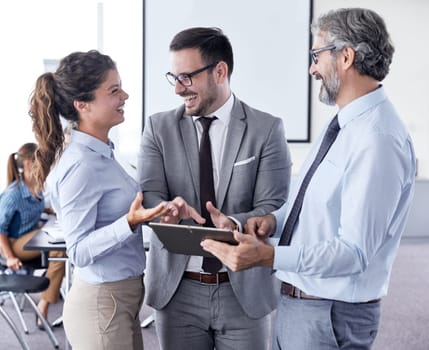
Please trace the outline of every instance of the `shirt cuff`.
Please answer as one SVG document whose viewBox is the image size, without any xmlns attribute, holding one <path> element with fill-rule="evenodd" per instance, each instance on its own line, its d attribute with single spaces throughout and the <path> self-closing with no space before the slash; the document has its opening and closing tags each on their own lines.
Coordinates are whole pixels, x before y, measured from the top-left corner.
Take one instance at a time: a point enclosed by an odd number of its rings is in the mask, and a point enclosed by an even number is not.
<svg viewBox="0 0 429 350">
<path fill-rule="evenodd" d="M 298 261 L 300 254 L 300 250 L 298 247 L 286 246 L 275 246 L 274 249 L 274 254 L 273 269 L 288 272 L 297 272 Z"/>
<path fill-rule="evenodd" d="M 228 216 L 229 219 L 233 221 L 236 225 L 236 228 L 234 228 L 240 232 L 243 232 L 241 223 L 238 220 L 231 216 Z"/>
<path fill-rule="evenodd" d="M 131 234 L 139 232 L 141 232 L 141 225 L 137 225 L 135 229 L 133 230 L 132 231 L 127 220 L 126 215 L 125 215 L 113 223 L 115 235 L 118 241 L 122 241 L 128 238 Z"/>
<path fill-rule="evenodd" d="M 286 205 L 284 204 L 281 208 L 271 213 L 275 218 L 276 222 L 276 229 L 274 233 L 271 237 L 280 238 L 282 234 L 285 223 L 286 213 Z"/>
</svg>

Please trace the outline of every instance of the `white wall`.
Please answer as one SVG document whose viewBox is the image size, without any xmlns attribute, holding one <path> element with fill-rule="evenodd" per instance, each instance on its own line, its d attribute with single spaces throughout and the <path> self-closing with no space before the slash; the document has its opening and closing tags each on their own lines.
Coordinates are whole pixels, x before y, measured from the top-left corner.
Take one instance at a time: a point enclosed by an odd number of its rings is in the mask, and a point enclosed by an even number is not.
<svg viewBox="0 0 429 350">
<path fill-rule="evenodd" d="M 1 145 L 0 150 L 0 193 L 5 188 L 7 157 L 14 152 L 24 143 L 34 141 L 28 109 L 29 97 L 38 76 L 44 72 L 43 59 L 59 59 L 74 51 L 86 51 L 92 49 L 98 49 L 111 56 L 117 63 L 124 90 L 130 95 L 125 107 L 125 122 L 112 130 L 111 135 L 116 145 L 118 158 L 126 163 L 135 163 L 140 138 L 142 105 L 142 1 L 133 0 L 127 4 L 119 0 L 23 0 L 0 2 L 0 20 L 1 46 L 0 65 L 1 69 L 0 101 L 2 108 L 0 134 Z M 103 18 L 101 30 L 98 30 L 98 3 L 103 3 Z"/>
<path fill-rule="evenodd" d="M 97 47 L 96 18 L 88 18 L 88 13 L 95 13 L 96 2 L 104 2 L 104 51 L 113 57 L 118 63 L 124 87 L 130 94 L 126 109 L 126 121 L 116 131 L 120 140 L 119 150 L 131 163 L 137 154 L 141 119 L 141 54 L 142 50 L 141 11 L 141 1 L 132 1 L 126 6 L 120 0 L 38 0 L 25 0 L 17 2 L 0 2 L 0 28 L 2 35 L 0 62 L 2 69 L 2 83 L 0 87 L 0 100 L 2 107 L 2 122 L 0 130 L 0 191 L 4 188 L 7 156 L 16 150 L 22 143 L 33 140 L 30 120 L 27 114 L 29 95 L 37 76 L 43 72 L 43 58 L 60 58 L 73 50 L 86 50 Z M 400 113 L 413 138 L 419 163 L 419 176 L 429 178 L 429 46 L 426 41 L 429 30 L 429 0 L 313 0 L 314 16 L 333 8 L 354 6 L 372 8 L 382 15 L 391 34 L 396 50 L 390 72 L 384 83 L 390 97 Z M 312 114 L 311 140 L 315 139 L 327 119 L 332 116 L 333 108 L 324 105 L 318 101 L 319 83 L 313 81 L 311 106 Z M 294 165 L 293 172 L 297 173 L 312 144 L 290 144 Z M 253 50 L 263 50 L 257 44 Z M 277 45 L 287 45 L 286 41 Z"/>
<path fill-rule="evenodd" d="M 398 110 L 412 137 L 418 159 L 419 177 L 429 178 L 429 68 L 429 47 L 428 43 L 429 23 L 428 19 L 429 11 L 429 0 L 409 0 L 405 1 L 397 0 L 313 0 L 314 18 L 331 9 L 345 7 L 363 7 L 372 9 L 379 13 L 384 19 L 396 50 L 393 59 L 390 72 L 383 83 L 390 98 Z M 312 99 L 311 103 L 312 117 L 312 141 L 321 132 L 321 128 L 334 111 L 333 107 L 327 107 L 318 101 L 319 82 L 312 81 Z M 311 144 L 300 145 L 290 144 L 294 166 L 293 171 L 296 173 L 306 156 Z"/>
<path fill-rule="evenodd" d="M 233 48 L 235 63 L 231 80 L 231 87 L 237 97 L 254 107 L 282 118 L 286 126 L 286 133 L 288 140 L 308 141 L 308 112 L 309 78 L 307 71 L 309 58 L 308 51 L 310 36 L 309 24 L 310 16 L 310 0 L 271 0 L 268 5 L 258 0 L 216 0 L 216 6 L 211 6 L 209 11 L 207 3 L 200 0 L 157 0 L 147 1 L 146 12 L 145 34 L 146 56 L 145 79 L 145 116 L 161 111 L 172 109 L 183 103 L 183 99 L 174 94 L 174 88 L 167 83 L 164 74 L 171 68 L 170 55 L 168 49 L 170 42 L 175 34 L 186 28 L 197 26 L 216 26 L 221 28 L 230 40 Z"/>
</svg>

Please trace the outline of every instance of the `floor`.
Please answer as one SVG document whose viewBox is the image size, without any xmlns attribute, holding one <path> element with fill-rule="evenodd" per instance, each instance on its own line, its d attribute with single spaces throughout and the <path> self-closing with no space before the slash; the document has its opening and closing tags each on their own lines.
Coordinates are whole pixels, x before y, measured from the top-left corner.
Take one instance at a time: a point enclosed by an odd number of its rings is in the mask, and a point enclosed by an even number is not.
<svg viewBox="0 0 429 350">
<path fill-rule="evenodd" d="M 382 299 L 382 316 L 380 330 L 374 345 L 373 350 L 400 350 L 404 349 L 417 350 L 429 350 L 429 333 L 427 329 L 429 322 L 429 239 L 423 239 L 403 238 L 393 269 L 389 291 L 387 296 Z M 29 329 L 29 334 L 24 336 L 32 350 L 39 350 L 54 349 L 46 334 L 35 327 L 35 320 L 33 312 L 27 306 L 24 310 L 24 316 Z M 14 335 L 2 317 L 0 317 L 0 350 L 19 350 L 20 347 Z M 145 350 L 159 350 L 154 323 L 147 328 L 143 328 L 143 334 Z M 56 327 L 54 332 L 60 344 L 60 349 L 65 349 L 65 335 L 62 327 Z M 10 300 L 5 300 L 4 308 L 20 327 L 17 317 Z M 51 322 L 61 314 L 62 302 L 51 308 L 49 318 Z M 145 305 L 140 312 L 141 321 L 152 314 L 152 310 Z"/>
</svg>

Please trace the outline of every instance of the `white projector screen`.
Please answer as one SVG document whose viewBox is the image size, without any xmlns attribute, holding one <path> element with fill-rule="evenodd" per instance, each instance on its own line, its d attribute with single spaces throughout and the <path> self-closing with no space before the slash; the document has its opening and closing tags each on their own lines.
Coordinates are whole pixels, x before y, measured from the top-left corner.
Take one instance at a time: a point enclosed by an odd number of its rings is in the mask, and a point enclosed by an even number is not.
<svg viewBox="0 0 429 350">
<path fill-rule="evenodd" d="M 236 96 L 251 106 L 270 113 L 283 119 L 288 142 L 310 142 L 310 80 L 308 72 L 309 64 L 310 26 L 312 6 L 312 0 L 269 0 L 265 1 L 247 0 L 218 0 L 214 1 L 198 0 L 146 0 L 144 10 L 144 71 L 143 114 L 145 118 L 154 113 L 175 108 L 184 102 L 174 94 L 174 88 L 165 80 L 165 74 L 170 68 L 169 43 L 176 33 L 186 28 L 198 26 L 221 28 L 231 41 L 234 54 L 234 69 L 231 79 L 231 87 Z"/>
</svg>

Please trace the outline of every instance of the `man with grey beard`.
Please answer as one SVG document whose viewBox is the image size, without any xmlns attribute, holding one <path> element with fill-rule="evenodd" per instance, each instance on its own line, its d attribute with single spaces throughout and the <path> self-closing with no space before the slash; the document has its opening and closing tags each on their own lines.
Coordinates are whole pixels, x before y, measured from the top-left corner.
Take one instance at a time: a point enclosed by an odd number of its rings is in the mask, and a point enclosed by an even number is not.
<svg viewBox="0 0 429 350">
<path fill-rule="evenodd" d="M 321 16 L 311 27 L 314 38 L 310 74 L 321 81 L 320 100 L 327 105 L 337 105 L 338 110 L 311 151 L 287 203 L 277 211 L 264 216 L 250 218 L 247 222 L 247 234 L 233 232 L 239 246 L 232 246 L 210 240 L 202 241 L 202 247 L 216 256 L 227 266 L 236 271 L 255 266 L 267 266 L 276 270 L 276 276 L 282 281 L 281 296 L 276 315 L 274 349 L 310 350 L 341 349 L 370 349 L 378 330 L 380 314 L 380 299 L 386 294 L 393 262 L 405 224 L 414 189 L 416 162 L 411 138 L 380 83 L 388 73 L 394 50 L 383 19 L 371 10 L 353 8 L 333 10 Z M 278 246 L 274 247 L 258 238 L 272 234 L 280 238 Z"/>
</svg>

